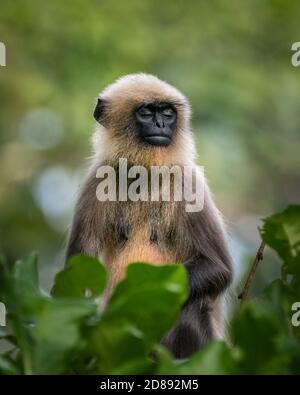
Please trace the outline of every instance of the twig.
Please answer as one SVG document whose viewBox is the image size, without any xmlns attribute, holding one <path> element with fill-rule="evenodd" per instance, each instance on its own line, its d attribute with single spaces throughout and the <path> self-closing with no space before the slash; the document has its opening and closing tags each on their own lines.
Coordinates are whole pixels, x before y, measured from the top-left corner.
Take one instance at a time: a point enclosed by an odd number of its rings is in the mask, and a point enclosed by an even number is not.
<svg viewBox="0 0 300 395">
<path fill-rule="evenodd" d="M 247 278 L 242 291 L 237 298 L 241 300 L 241 302 L 242 302 L 247 298 L 251 284 L 252 284 L 257 268 L 260 261 L 263 260 L 263 250 L 264 252 L 265 245 L 264 241 L 262 241 L 258 250 Z"/>
</svg>

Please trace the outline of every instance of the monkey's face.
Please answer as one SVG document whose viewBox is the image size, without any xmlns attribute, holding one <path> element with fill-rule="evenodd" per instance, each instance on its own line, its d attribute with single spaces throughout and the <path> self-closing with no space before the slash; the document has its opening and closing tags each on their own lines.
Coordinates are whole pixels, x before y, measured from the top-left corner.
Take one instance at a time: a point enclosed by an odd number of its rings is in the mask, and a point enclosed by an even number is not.
<svg viewBox="0 0 300 395">
<path fill-rule="evenodd" d="M 134 114 L 136 121 L 138 137 L 145 143 L 151 145 L 164 147 L 168 146 L 171 142 L 176 129 L 176 122 L 177 116 L 176 109 L 168 103 L 164 102 L 160 102 L 158 103 L 144 103 L 137 106 Z"/>
<path fill-rule="evenodd" d="M 183 163 L 190 162 L 194 156 L 194 147 L 190 125 L 190 106 L 184 95 L 175 88 L 153 76 L 144 74 L 133 74 L 121 78 L 100 93 L 94 112 L 94 117 L 101 126 L 96 129 L 94 140 L 95 151 L 99 152 L 99 156 L 108 157 L 112 160 L 122 157 L 130 159 L 133 163 L 146 164 Z"/>
</svg>

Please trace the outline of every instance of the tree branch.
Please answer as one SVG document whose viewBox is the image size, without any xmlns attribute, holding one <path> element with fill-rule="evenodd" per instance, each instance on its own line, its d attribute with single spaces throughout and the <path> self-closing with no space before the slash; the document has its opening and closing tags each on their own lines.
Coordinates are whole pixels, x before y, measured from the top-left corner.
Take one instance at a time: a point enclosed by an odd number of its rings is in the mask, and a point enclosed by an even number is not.
<svg viewBox="0 0 300 395">
<path fill-rule="evenodd" d="M 265 246 L 265 245 L 264 241 L 262 241 L 256 255 L 252 265 L 245 283 L 242 292 L 239 294 L 238 299 L 240 299 L 242 303 L 248 296 L 249 290 L 254 278 L 258 265 L 261 260 L 263 260 L 263 253 Z"/>
</svg>

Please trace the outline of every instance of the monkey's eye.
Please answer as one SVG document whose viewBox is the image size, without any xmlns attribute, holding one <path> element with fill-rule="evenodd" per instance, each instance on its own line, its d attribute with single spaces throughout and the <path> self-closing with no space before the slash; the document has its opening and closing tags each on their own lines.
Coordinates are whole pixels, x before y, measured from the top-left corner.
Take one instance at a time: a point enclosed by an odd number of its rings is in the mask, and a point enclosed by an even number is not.
<svg viewBox="0 0 300 395">
<path fill-rule="evenodd" d="M 152 112 L 149 108 L 145 107 L 140 107 L 142 108 L 138 109 L 138 111 L 137 111 L 139 115 L 143 117 L 147 117 L 152 116 Z"/>
<path fill-rule="evenodd" d="M 162 112 L 163 115 L 168 117 L 172 117 L 174 114 L 174 110 L 171 108 L 165 108 Z"/>
</svg>

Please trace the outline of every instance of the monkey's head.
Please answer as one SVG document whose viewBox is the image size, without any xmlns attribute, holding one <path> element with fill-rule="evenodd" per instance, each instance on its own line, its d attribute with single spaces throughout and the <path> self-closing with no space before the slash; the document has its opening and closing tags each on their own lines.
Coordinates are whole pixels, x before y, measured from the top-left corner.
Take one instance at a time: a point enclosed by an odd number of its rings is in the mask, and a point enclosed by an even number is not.
<svg viewBox="0 0 300 395">
<path fill-rule="evenodd" d="M 184 95 L 172 86 L 154 76 L 145 74 L 132 74 L 121 78 L 107 88 L 99 95 L 94 113 L 94 117 L 101 126 L 97 128 L 94 143 L 97 153 L 101 148 L 101 154 L 107 157 L 116 159 L 121 157 L 128 158 L 133 162 L 142 163 L 162 164 L 187 162 L 194 155 L 193 142 L 190 129 L 190 107 L 188 101 Z M 179 160 L 180 155 L 182 159 L 186 156 L 184 160 Z"/>
</svg>

